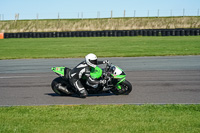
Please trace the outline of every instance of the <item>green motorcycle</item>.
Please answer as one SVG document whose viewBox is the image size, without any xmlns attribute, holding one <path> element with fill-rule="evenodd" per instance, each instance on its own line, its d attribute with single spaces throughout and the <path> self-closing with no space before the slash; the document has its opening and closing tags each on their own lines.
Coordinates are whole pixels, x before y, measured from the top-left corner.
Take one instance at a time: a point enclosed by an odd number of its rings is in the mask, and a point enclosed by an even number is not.
<svg viewBox="0 0 200 133">
<path fill-rule="evenodd" d="M 84 75 L 80 80 L 82 84 L 85 87 L 89 94 L 109 93 L 112 93 L 116 95 L 128 95 L 132 90 L 132 86 L 130 82 L 126 80 L 126 75 L 124 71 L 120 68 L 117 66 L 110 64 L 106 64 L 106 67 L 103 69 L 97 66 L 95 67 L 97 68 L 91 68 L 91 70 L 90 74 L 93 79 L 97 79 L 101 80 L 102 79 L 106 80 L 106 83 L 104 84 L 100 84 L 94 85 L 92 86 L 87 83 L 86 78 Z M 54 67 L 50 69 L 55 72 L 59 77 L 56 78 L 52 81 L 51 86 L 53 91 L 57 94 L 62 96 L 66 96 L 74 94 L 76 94 L 76 93 L 73 88 L 74 87 L 70 84 L 69 77 L 69 71 L 72 70 L 66 67 Z"/>
</svg>

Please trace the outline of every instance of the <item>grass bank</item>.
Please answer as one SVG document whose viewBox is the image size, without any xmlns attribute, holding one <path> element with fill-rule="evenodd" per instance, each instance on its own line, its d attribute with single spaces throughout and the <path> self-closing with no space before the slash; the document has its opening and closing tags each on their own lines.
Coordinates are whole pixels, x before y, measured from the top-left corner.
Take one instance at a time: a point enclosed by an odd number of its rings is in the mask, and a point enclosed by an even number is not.
<svg viewBox="0 0 200 133">
<path fill-rule="evenodd" d="M 75 31 L 94 31 L 101 30 L 99 31 L 106 30 L 125 30 L 146 29 L 164 29 L 185 28 L 200 28 L 200 18 L 199 16 L 195 16 L 191 17 L 186 16 L 184 17 L 145 17 L 127 18 L 99 19 L 71 19 L 39 20 L 30 20 L 4 21 L 0 21 L 0 32 L 10 33 L 21 32 L 50 32 Z"/>
<path fill-rule="evenodd" d="M 78 132 L 83 133 L 95 132 L 96 133 L 110 132 L 119 133 L 138 133 L 145 132 L 174 133 L 181 132 L 188 133 L 200 133 L 200 105 L 134 105 L 80 105 L 78 106 L 37 106 L 33 107 L 29 106 L 13 107 L 0 107 L 0 132 L 3 133 L 16 132 L 25 133 L 29 132 L 30 133 L 42 133 L 46 132 L 51 133 L 55 132 L 76 133 Z"/>
<path fill-rule="evenodd" d="M 127 57 L 150 56 L 164 56 L 187 55 L 200 55 L 200 37 L 196 36 L 187 36 L 183 37 L 102 37 L 80 38 L 39 38 L 17 39 L 8 39 L 0 40 L 0 59 L 25 59 L 30 58 L 28 59 L 35 58 L 68 58 L 83 57 L 89 53 L 94 53 L 98 55 L 96 56 L 103 57 Z"/>
</svg>

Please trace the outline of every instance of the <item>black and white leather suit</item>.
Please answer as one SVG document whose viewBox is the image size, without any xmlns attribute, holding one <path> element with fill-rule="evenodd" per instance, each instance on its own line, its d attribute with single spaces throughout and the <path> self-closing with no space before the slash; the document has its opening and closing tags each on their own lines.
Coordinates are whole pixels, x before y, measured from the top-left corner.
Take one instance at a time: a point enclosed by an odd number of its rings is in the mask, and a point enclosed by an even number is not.
<svg viewBox="0 0 200 133">
<path fill-rule="evenodd" d="M 93 79 L 90 75 L 90 71 L 91 67 L 88 65 L 87 64 L 84 60 L 83 62 L 82 62 L 72 69 L 69 73 L 69 78 L 71 85 L 73 85 L 78 93 L 81 94 L 85 94 L 83 95 L 87 96 L 87 92 L 86 90 L 81 83 L 80 80 L 84 74 L 87 78 L 87 82 L 91 85 L 95 85 L 100 83 L 100 80 Z M 103 61 L 99 61 L 97 62 L 98 66 L 100 64 L 104 64 L 104 62 Z"/>
</svg>

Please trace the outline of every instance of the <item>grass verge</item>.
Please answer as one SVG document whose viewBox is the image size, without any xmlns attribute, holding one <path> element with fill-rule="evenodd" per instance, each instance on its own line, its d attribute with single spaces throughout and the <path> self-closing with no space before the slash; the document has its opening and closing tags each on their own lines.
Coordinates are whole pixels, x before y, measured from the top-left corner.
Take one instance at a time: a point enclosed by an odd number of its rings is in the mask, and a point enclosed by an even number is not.
<svg viewBox="0 0 200 133">
<path fill-rule="evenodd" d="M 200 17 L 198 16 L 183 16 L 185 17 L 180 16 L 182 17 L 145 17 L 123 18 L 115 18 L 109 19 L 111 18 L 93 19 L 58 19 L 50 20 L 52 19 L 44 20 L 19 20 L 15 21 L 11 20 L 9 21 L 0 21 L 0 32 L 10 33 L 21 32 L 49 32 L 76 31 L 94 31 L 101 30 L 99 31 L 106 30 L 123 30 L 144 29 L 164 29 L 185 28 L 199 28 L 200 26 Z"/>
<path fill-rule="evenodd" d="M 39 38 L 17 39 L 8 39 L 0 40 L 0 59 L 11 59 L 44 58 L 66 58 L 83 57 L 89 53 L 94 53 L 98 55 L 96 56 L 103 57 L 126 57 L 149 56 L 163 56 L 186 55 L 200 55 L 200 36 L 186 36 L 184 37 L 102 37 L 80 38 Z"/>
<path fill-rule="evenodd" d="M 121 132 L 128 132 L 132 133 L 134 132 L 138 133 L 145 132 L 157 132 L 168 133 L 166 132 L 174 133 L 181 132 L 196 133 L 200 133 L 200 105 L 80 105 L 76 106 L 37 106 L 33 107 L 31 106 L 9 107 L 1 107 L 0 110 L 0 133 L 18 132 L 22 133 L 33 132 L 43 133 L 48 132 L 48 133 L 57 132 L 67 132 L 71 133 L 84 132 L 88 133 L 89 132 L 116 132 L 114 133 Z"/>
</svg>

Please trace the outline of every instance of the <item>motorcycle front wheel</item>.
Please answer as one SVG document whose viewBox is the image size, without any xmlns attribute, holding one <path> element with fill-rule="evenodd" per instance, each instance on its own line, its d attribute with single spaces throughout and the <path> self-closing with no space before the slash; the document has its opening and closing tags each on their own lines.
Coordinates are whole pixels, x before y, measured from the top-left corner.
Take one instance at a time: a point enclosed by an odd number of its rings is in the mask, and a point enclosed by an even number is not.
<svg viewBox="0 0 200 133">
<path fill-rule="evenodd" d="M 122 86 L 121 87 L 121 89 L 116 88 L 118 87 L 113 87 L 113 89 L 111 89 L 111 92 L 116 95 L 128 95 L 132 90 L 132 86 L 130 82 L 126 80 L 118 85 Z"/>
</svg>

